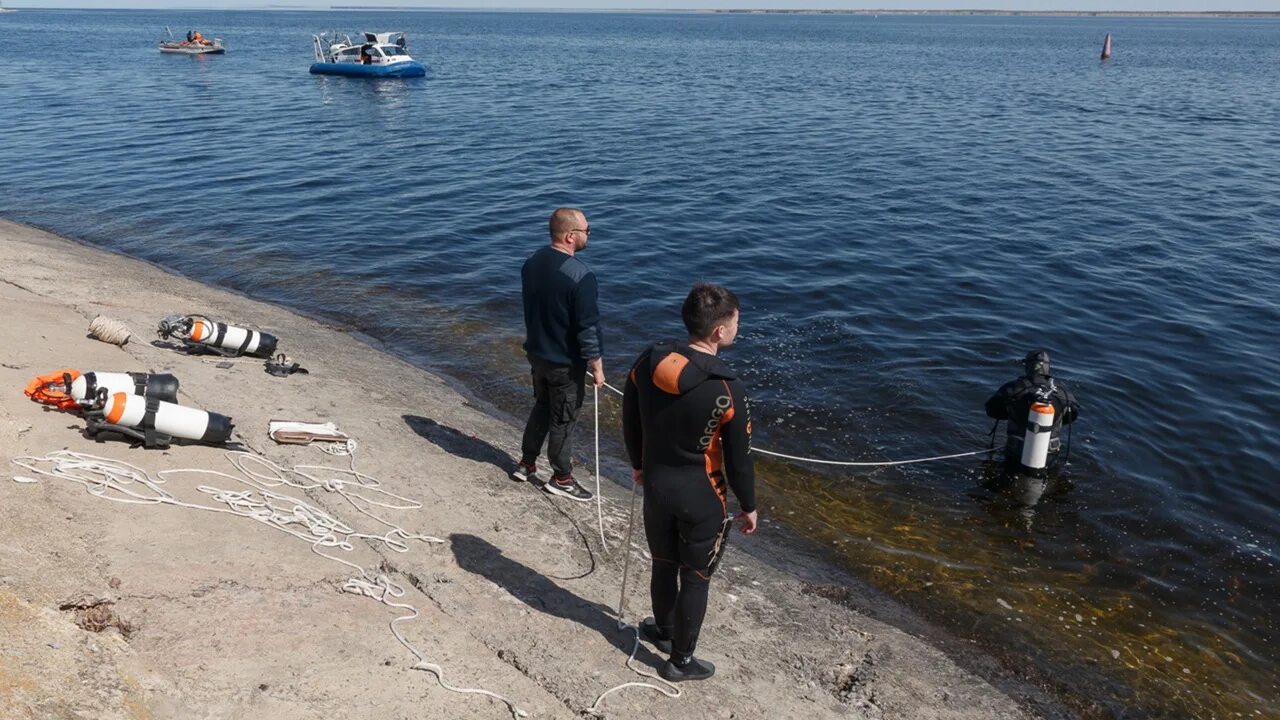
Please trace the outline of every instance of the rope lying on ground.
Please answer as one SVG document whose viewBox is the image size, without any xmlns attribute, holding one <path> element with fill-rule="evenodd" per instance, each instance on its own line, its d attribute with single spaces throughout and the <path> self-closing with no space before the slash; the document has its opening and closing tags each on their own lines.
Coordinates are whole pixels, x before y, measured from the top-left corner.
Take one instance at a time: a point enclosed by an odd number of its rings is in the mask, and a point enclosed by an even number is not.
<svg viewBox="0 0 1280 720">
<path fill-rule="evenodd" d="M 384 573 L 376 573 L 341 557 L 321 552 L 321 547 L 351 552 L 353 538 L 374 541 L 395 552 L 408 552 L 408 542 L 444 543 L 440 538 L 409 532 L 372 512 L 370 508 L 406 510 L 422 508 L 421 503 L 380 488 L 380 481 L 354 469 L 353 446 L 348 449 L 352 467 L 347 469 L 302 464 L 287 470 L 264 457 L 236 450 L 224 453 L 240 476 L 202 468 L 169 469 L 152 474 L 129 463 L 66 450 L 52 452 L 42 457 L 26 456 L 14 458 L 12 462 L 32 473 L 80 484 L 91 494 L 104 499 L 131 504 L 161 504 L 248 518 L 310 543 L 313 553 L 351 568 L 356 573 L 345 581 L 341 591 L 374 599 L 385 606 L 409 612 L 390 621 L 391 634 L 418 660 L 412 668 L 431 672 L 443 688 L 452 692 L 487 696 L 504 703 L 516 719 L 528 716 L 511 699 L 487 690 L 452 686 L 445 681 L 443 667 L 431 662 L 406 639 L 397 625 L 416 619 L 421 614 L 415 606 L 395 601 L 405 595 L 405 589 Z M 388 528 L 382 535 L 358 531 L 322 509 L 302 499 L 275 491 L 282 486 L 302 491 L 318 489 L 336 493 L 358 511 Z M 162 487 L 172 474 L 201 474 L 229 479 L 250 487 L 246 490 L 229 490 L 200 484 L 196 489 L 217 505 L 203 505 L 179 500 Z M 37 482 L 32 477 L 14 477 L 15 481 L 27 484 Z"/>
<path fill-rule="evenodd" d="M 960 453 L 904 460 L 888 461 L 839 461 L 784 454 L 752 446 L 751 452 L 796 461 L 836 466 L 857 467 L 881 467 L 903 465 L 928 462 L 985 454 L 996 451 L 992 448 Z M 604 386 L 619 396 L 623 396 L 624 392 L 606 382 Z"/>
</svg>

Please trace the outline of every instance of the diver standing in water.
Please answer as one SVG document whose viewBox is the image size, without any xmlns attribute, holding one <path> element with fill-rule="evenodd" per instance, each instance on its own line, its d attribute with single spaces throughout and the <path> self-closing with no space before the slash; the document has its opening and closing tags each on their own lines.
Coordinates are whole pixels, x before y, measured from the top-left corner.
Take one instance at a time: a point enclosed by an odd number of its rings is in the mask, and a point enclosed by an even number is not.
<svg viewBox="0 0 1280 720">
<path fill-rule="evenodd" d="M 721 559 L 731 524 L 726 491 L 731 488 L 741 507 L 744 533 L 753 533 L 757 525 L 753 464 L 749 454 L 751 423 L 743 384 L 717 354 L 734 343 L 738 330 L 739 301 L 731 291 L 718 286 L 699 283 L 691 290 L 681 310 L 688 335 L 687 343 L 667 342 L 655 344 L 640 355 L 630 371 L 624 394 L 623 429 L 634 480 L 644 488 L 643 519 L 652 561 L 651 594 L 654 616 L 641 623 L 641 636 L 670 657 L 659 672 L 668 681 L 698 680 L 712 677 L 715 666 L 693 656 L 707 608 L 710 579 Z"/>
<path fill-rule="evenodd" d="M 1043 471 L 1054 463 L 1061 446 L 1060 432 L 1063 425 L 1073 423 L 1078 416 L 1079 405 L 1066 385 L 1051 376 L 1049 352 L 1043 350 L 1033 350 L 1024 357 L 1024 376 L 1004 384 L 985 404 L 986 414 L 993 419 L 1007 421 L 1005 455 L 1006 464 L 1035 472 Z"/>
</svg>

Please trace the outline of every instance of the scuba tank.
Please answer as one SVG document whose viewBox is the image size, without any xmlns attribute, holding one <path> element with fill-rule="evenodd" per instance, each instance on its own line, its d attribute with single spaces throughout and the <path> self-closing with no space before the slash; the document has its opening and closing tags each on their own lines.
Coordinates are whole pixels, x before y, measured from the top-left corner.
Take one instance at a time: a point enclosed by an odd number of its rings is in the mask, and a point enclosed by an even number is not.
<svg viewBox="0 0 1280 720">
<path fill-rule="evenodd" d="M 75 378 L 68 384 L 69 394 L 77 403 L 90 404 L 96 399 L 98 388 L 107 388 L 109 395 L 121 392 L 146 397 L 154 397 L 163 401 L 176 404 L 179 381 L 175 376 L 168 374 L 87 372 Z"/>
<path fill-rule="evenodd" d="M 234 425 L 229 417 L 160 400 L 155 397 L 145 397 L 122 392 L 110 393 L 107 388 L 99 387 L 92 410 L 86 413 L 89 434 L 95 436 L 104 431 L 116 432 L 140 440 L 148 448 L 168 446 L 173 437 L 213 444 L 220 444 L 229 441 Z"/>
<path fill-rule="evenodd" d="M 171 374 L 126 373 L 80 372 L 70 367 L 33 378 L 24 391 L 26 395 L 36 401 L 55 406 L 64 410 L 80 410 L 94 402 L 99 388 L 107 387 L 110 393 L 123 392 L 156 398 L 177 404 L 178 379 Z"/>
<path fill-rule="evenodd" d="M 157 332 L 162 339 L 177 338 L 190 350 L 202 350 L 227 356 L 250 355 L 269 359 L 276 350 L 278 339 L 273 335 L 216 322 L 201 315 L 180 316 L 170 315 L 161 320 Z"/>
<path fill-rule="evenodd" d="M 1031 405 L 1029 409 L 1025 434 L 1022 445 L 1021 465 L 1031 470 L 1042 470 L 1046 468 L 1051 442 L 1055 411 L 1053 405 L 1045 400 L 1039 400 Z"/>
</svg>

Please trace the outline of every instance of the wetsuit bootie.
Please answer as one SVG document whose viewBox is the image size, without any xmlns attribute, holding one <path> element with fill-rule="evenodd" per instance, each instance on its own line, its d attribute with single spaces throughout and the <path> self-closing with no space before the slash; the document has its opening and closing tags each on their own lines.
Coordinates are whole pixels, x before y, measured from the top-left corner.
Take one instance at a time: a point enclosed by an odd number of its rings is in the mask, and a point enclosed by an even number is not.
<svg viewBox="0 0 1280 720">
<path fill-rule="evenodd" d="M 661 631 L 654 618 L 648 616 L 642 622 L 639 628 L 640 637 L 651 645 L 660 652 L 669 656 L 672 652 L 672 639 Z"/>
<path fill-rule="evenodd" d="M 662 678 L 670 682 L 679 682 L 689 680 L 703 680 L 711 678 L 715 672 L 715 666 L 710 662 L 690 657 L 682 664 L 677 664 L 676 657 L 668 661 L 660 668 L 659 673 Z"/>
</svg>

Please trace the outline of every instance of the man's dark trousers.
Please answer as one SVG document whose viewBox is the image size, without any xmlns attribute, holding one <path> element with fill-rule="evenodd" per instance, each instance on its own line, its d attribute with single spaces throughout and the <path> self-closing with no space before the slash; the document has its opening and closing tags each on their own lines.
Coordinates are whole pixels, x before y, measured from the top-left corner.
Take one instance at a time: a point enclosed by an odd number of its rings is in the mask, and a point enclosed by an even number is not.
<svg viewBox="0 0 1280 720">
<path fill-rule="evenodd" d="M 544 440 L 547 444 L 547 453 L 554 475 L 561 478 L 572 474 L 572 434 L 584 399 L 586 366 L 555 364 L 534 356 L 529 356 L 535 398 L 536 402 L 528 418 L 522 441 L 522 459 L 531 462 L 540 455 Z"/>
</svg>

